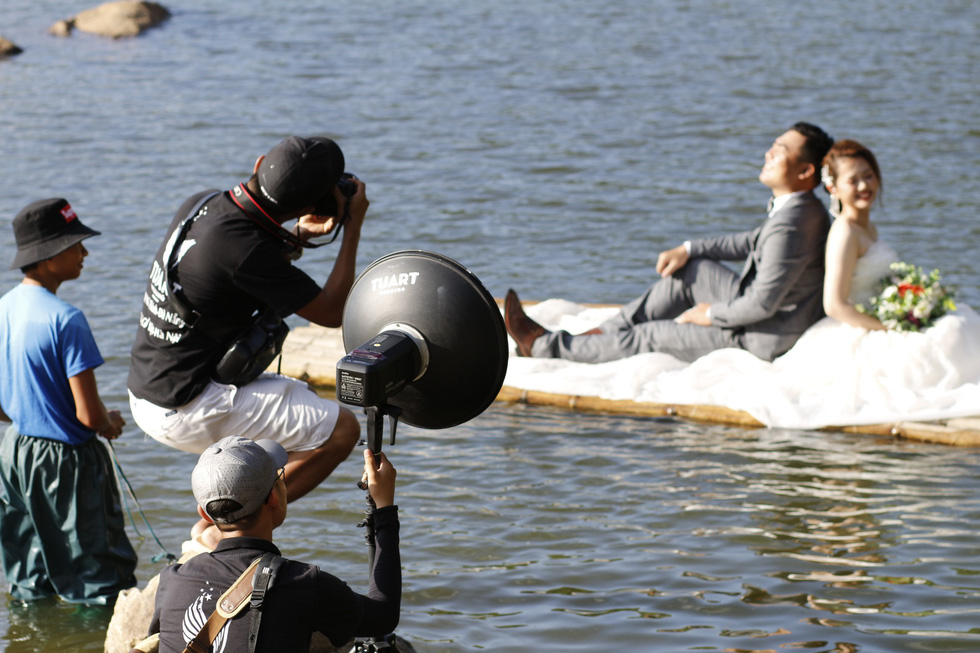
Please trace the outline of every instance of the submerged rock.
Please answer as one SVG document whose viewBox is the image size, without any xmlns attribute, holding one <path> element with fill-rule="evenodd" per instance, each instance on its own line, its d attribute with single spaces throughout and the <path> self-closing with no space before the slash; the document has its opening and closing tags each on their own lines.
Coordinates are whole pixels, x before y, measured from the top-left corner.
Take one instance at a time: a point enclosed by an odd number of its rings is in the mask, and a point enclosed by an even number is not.
<svg viewBox="0 0 980 653">
<path fill-rule="evenodd" d="M 49 29 L 49 33 L 58 37 L 69 37 L 74 27 L 74 19 L 67 19 L 65 20 L 61 20 L 52 25 Z"/>
<path fill-rule="evenodd" d="M 0 59 L 19 54 L 23 52 L 23 50 L 15 44 L 4 37 L 0 36 Z"/>
<path fill-rule="evenodd" d="M 160 4 L 136 0 L 114 0 L 81 12 L 72 18 L 56 22 L 48 31 L 57 36 L 69 36 L 73 28 L 102 36 L 113 38 L 120 38 L 136 36 L 148 29 L 158 25 L 170 18 L 170 12 Z"/>
</svg>

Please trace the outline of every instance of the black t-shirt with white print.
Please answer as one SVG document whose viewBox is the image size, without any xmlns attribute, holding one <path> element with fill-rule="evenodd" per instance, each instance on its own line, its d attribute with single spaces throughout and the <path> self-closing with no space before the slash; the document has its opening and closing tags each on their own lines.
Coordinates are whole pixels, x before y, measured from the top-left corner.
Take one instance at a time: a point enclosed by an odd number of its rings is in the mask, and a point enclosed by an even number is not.
<svg viewBox="0 0 980 653">
<path fill-rule="evenodd" d="M 289 653 L 309 650 L 312 632 L 322 632 L 336 646 L 341 646 L 354 637 L 382 637 L 395 630 L 399 620 L 402 578 L 399 548 L 399 526 L 397 506 L 387 506 L 374 512 L 377 550 L 367 595 L 357 593 L 342 580 L 314 565 L 288 560 L 281 566 L 264 599 L 256 653 Z M 180 653 L 213 612 L 219 598 L 254 560 L 267 552 L 280 553 L 273 543 L 260 538 L 239 537 L 222 540 L 213 552 L 196 555 L 184 563 L 168 566 L 161 572 L 149 634 L 160 633 L 160 653 Z M 246 608 L 236 618 L 226 623 L 214 642 L 213 653 L 246 652 L 251 619 L 250 608 Z"/>
<path fill-rule="evenodd" d="M 135 396 L 162 407 L 173 408 L 185 405 L 203 390 L 233 338 L 249 324 L 255 311 L 271 306 L 282 318 L 291 315 L 314 299 L 321 289 L 313 279 L 292 264 L 289 255 L 291 249 L 279 238 L 262 228 L 234 203 L 227 191 L 206 202 L 206 212 L 193 223 L 177 250 L 176 272 L 171 271 L 171 282 L 181 289 L 185 303 L 205 316 L 225 334 L 220 341 L 186 325 L 176 312 L 164 283 L 163 258 L 167 244 L 180 224 L 197 202 L 212 190 L 191 196 L 178 210 L 153 261 L 142 303 L 136 340 L 132 348 L 128 387 Z"/>
</svg>

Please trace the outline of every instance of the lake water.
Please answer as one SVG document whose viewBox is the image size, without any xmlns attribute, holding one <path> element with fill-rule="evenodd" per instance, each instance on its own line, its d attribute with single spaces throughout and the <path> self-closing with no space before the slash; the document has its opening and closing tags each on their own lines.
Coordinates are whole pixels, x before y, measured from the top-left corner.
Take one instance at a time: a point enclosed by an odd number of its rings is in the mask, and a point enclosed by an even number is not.
<svg viewBox="0 0 980 653">
<path fill-rule="evenodd" d="M 87 314 L 108 363 L 96 372 L 106 404 L 125 410 L 125 375 L 148 264 L 177 205 L 193 191 L 242 182 L 257 157 L 289 133 L 336 137 L 372 200 L 358 268 L 393 250 L 426 249 L 452 257 L 470 268 L 496 297 L 515 286 L 528 299 L 624 302 L 650 282 L 656 253 L 691 237 L 753 228 L 761 219 L 768 194 L 755 178 L 771 140 L 796 120 L 816 121 L 836 137 L 856 138 L 875 150 L 883 169 L 884 201 L 873 216 L 904 259 L 943 273 L 965 303 L 980 307 L 980 280 L 974 270 L 980 229 L 979 5 L 971 0 L 782 3 L 771 0 L 628 0 L 616 3 L 449 0 L 351 3 L 286 0 L 170 0 L 173 17 L 165 26 L 133 40 L 49 37 L 47 27 L 85 7 L 74 0 L 38 0 L 5 6 L 0 33 L 26 50 L 0 65 L 0 252 L 14 256 L 10 219 L 33 199 L 63 195 L 102 236 L 92 241 L 84 275 L 58 292 Z M 979 451 L 818 432 L 738 429 L 496 404 L 468 424 L 441 432 L 399 427 L 399 444 L 386 449 L 399 469 L 405 587 L 400 633 L 422 651 L 511 650 L 980 651 Z M 287 555 L 319 563 L 363 591 L 367 574 L 356 455 L 318 490 L 294 505 L 276 540 Z M 194 457 L 164 448 L 130 427 L 114 447 L 156 534 L 175 553 L 194 519 L 189 479 Z M 0 641 L 7 651 L 100 651 L 107 614 L 56 602 L 24 605 L 0 601 Z M 160 570 L 159 548 L 137 517 L 141 585 Z M 308 253 L 301 266 L 322 280 L 336 251 L 328 246 Z M 3 292 L 20 280 L 4 263 L 0 283 Z"/>
</svg>

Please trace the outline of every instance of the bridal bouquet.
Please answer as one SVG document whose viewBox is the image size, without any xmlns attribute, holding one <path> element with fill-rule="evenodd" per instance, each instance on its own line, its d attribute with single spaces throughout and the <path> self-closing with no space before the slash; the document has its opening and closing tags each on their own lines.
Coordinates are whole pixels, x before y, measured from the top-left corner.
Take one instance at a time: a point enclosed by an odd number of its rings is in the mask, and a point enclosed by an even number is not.
<svg viewBox="0 0 980 653">
<path fill-rule="evenodd" d="M 876 317 L 890 330 L 905 331 L 920 331 L 929 327 L 947 312 L 956 308 L 953 300 L 954 288 L 942 286 L 939 270 L 934 270 L 926 276 L 920 268 L 907 263 L 897 262 L 890 265 L 892 273 L 881 280 L 884 288 L 878 297 L 871 298 L 869 307 L 857 305 L 858 310 Z"/>
</svg>

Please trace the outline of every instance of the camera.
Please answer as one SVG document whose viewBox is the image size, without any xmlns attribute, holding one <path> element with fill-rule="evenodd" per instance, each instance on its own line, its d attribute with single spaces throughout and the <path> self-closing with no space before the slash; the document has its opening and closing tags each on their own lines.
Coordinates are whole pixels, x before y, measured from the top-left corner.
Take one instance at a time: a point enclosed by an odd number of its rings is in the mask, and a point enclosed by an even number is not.
<svg viewBox="0 0 980 653">
<path fill-rule="evenodd" d="M 357 191 L 357 184 L 352 180 L 357 178 L 354 174 L 345 171 L 341 176 L 336 185 L 337 188 L 343 196 L 349 199 L 355 195 Z"/>
<path fill-rule="evenodd" d="M 345 207 L 339 207 L 334 197 L 333 188 L 329 189 L 315 205 L 315 214 L 323 216 L 334 216 L 344 221 L 344 215 L 347 211 L 350 200 L 357 192 L 356 176 L 348 172 L 344 172 L 336 183 L 336 187 L 347 200 Z"/>
</svg>

